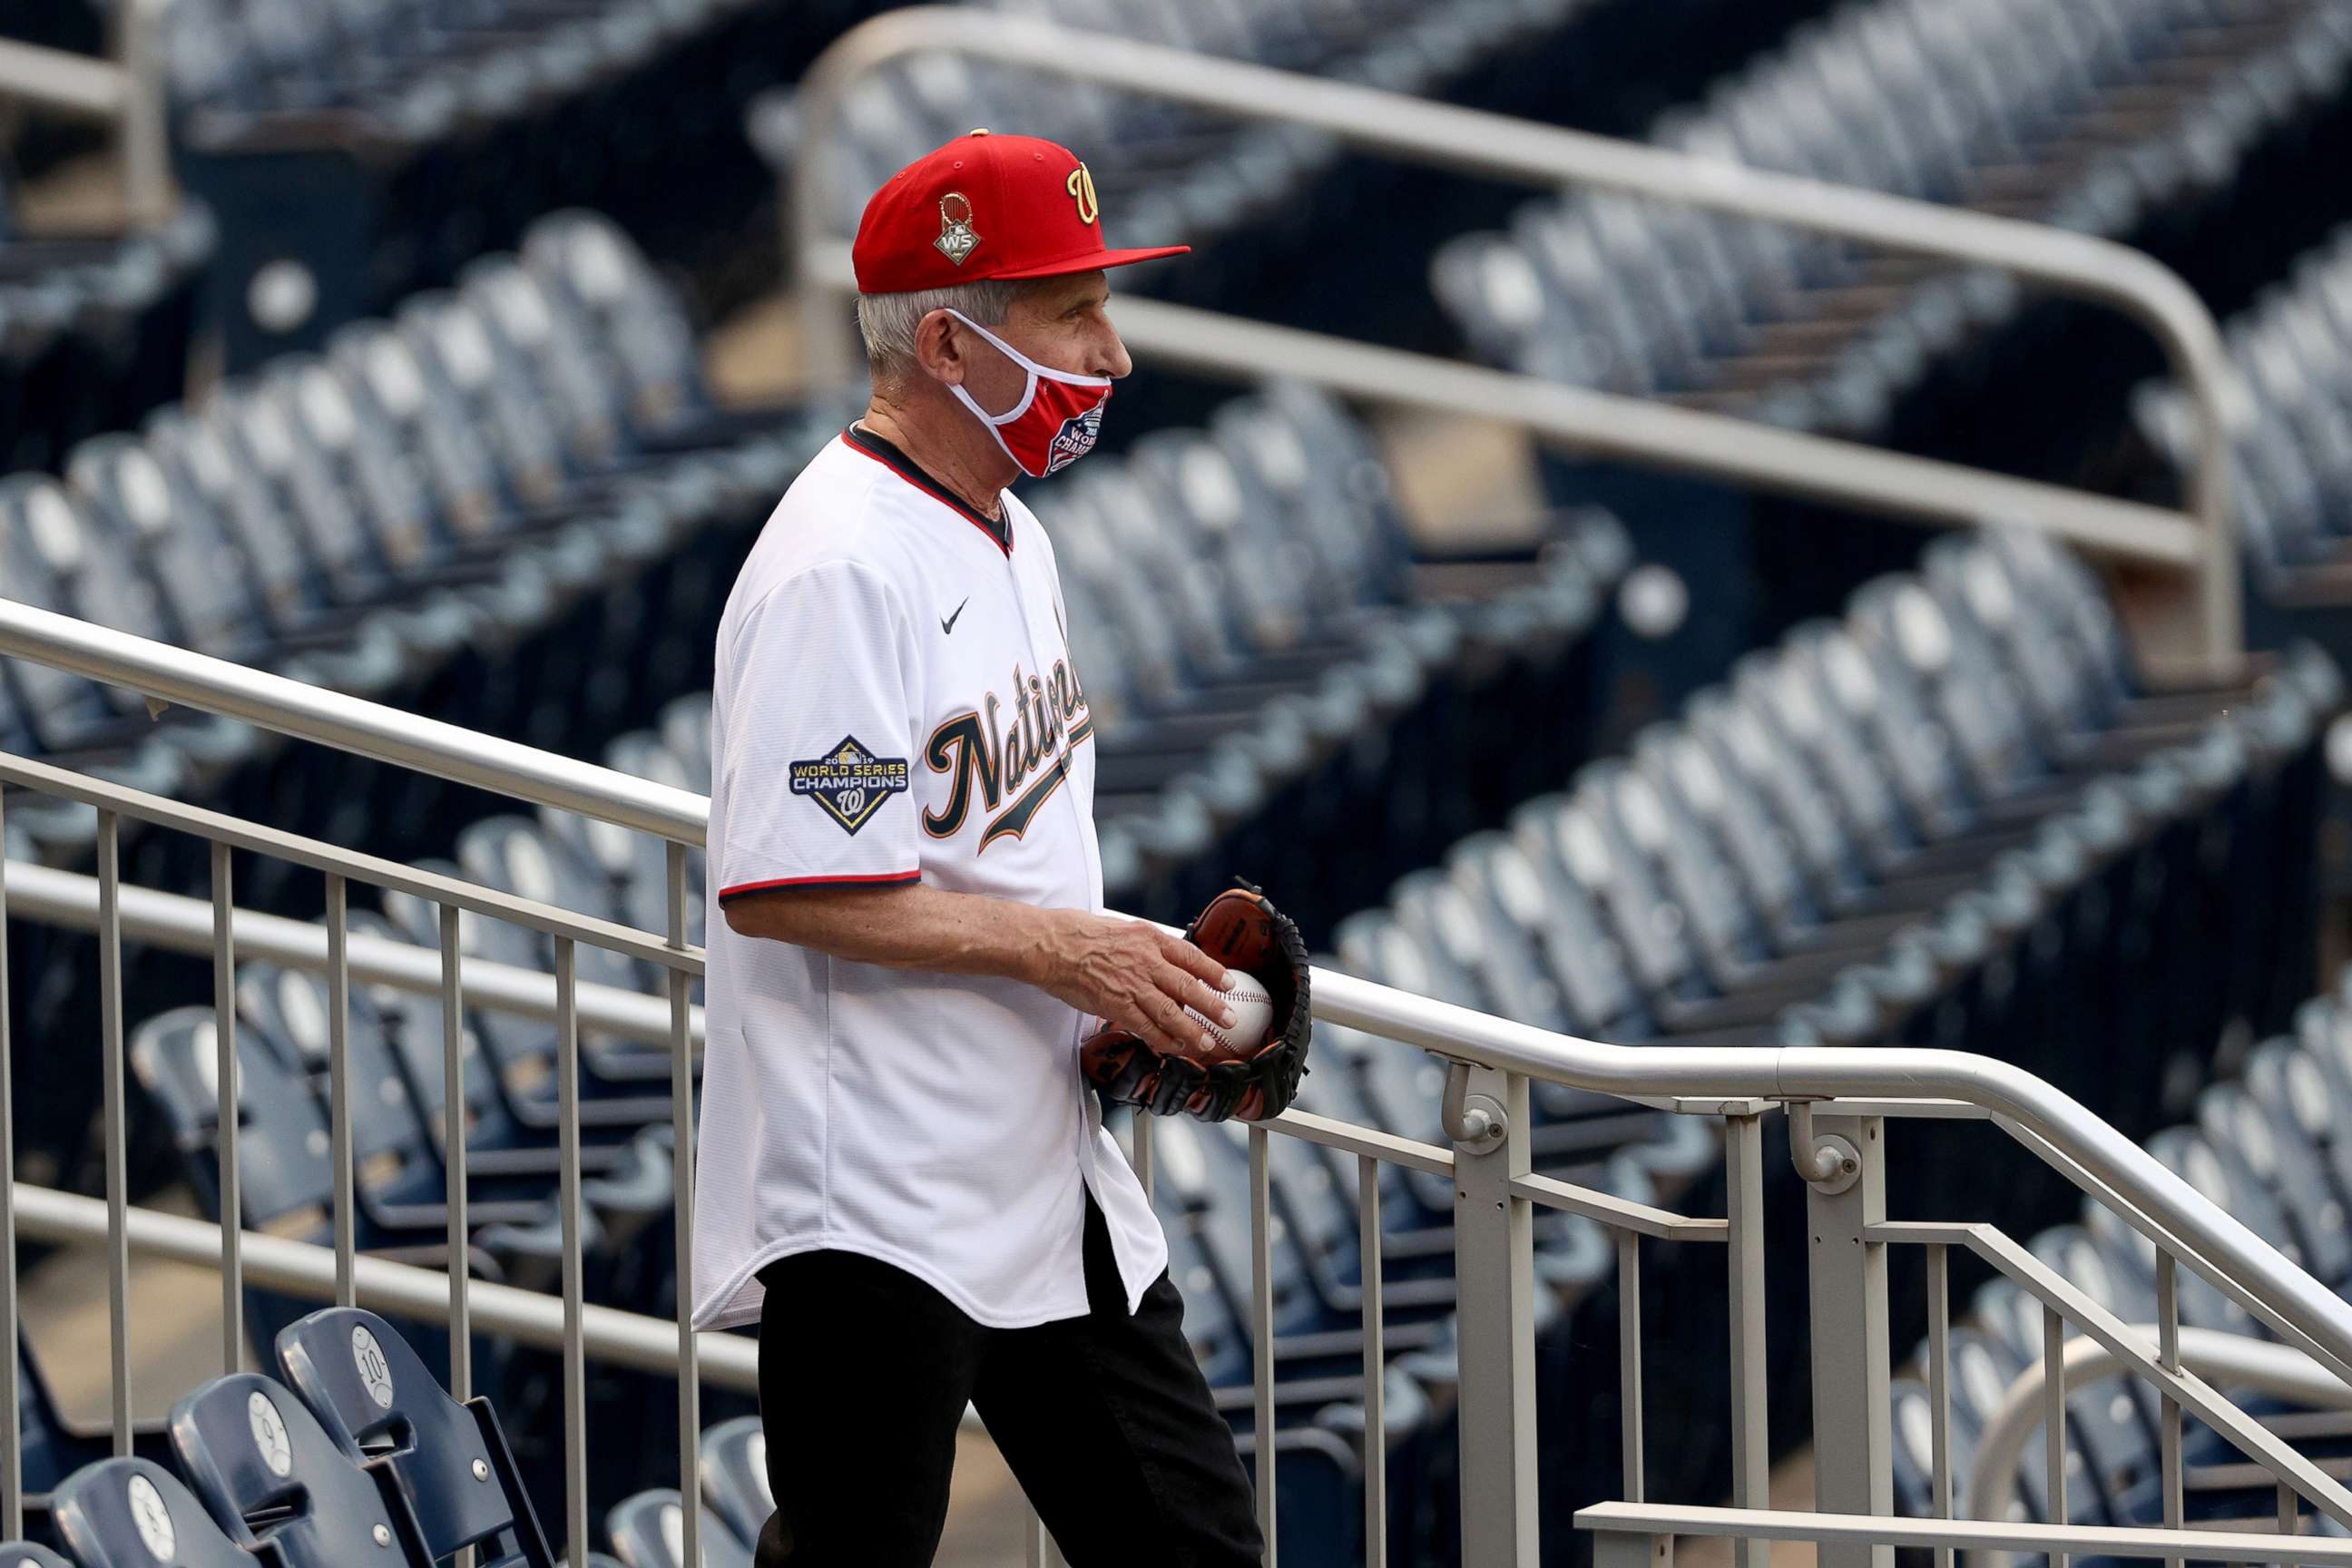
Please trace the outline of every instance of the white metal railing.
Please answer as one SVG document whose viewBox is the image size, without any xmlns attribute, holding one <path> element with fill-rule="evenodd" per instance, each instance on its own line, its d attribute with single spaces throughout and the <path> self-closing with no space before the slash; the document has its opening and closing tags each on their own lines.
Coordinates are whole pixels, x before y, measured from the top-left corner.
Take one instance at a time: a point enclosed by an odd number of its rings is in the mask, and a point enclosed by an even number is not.
<svg viewBox="0 0 2352 1568">
<path fill-rule="evenodd" d="M 2352 1524 L 2352 1494 L 2203 1379 L 2180 1347 L 2171 1282 L 2187 1268 L 2235 1299 L 2352 1397 L 2352 1309 L 2078 1103 L 2018 1068 L 1947 1051 L 1627 1047 L 1569 1037 L 1343 975 L 1318 972 L 1318 1018 L 1426 1049 L 1448 1061 L 1440 1145 L 1297 1110 L 1248 1131 L 1253 1284 L 1248 1318 L 1259 1510 L 1273 1558 L 1278 1426 L 1269 1138 L 1297 1137 L 1356 1162 L 1361 1258 L 1369 1561 L 1382 1562 L 1385 1508 L 1381 1165 L 1438 1174 L 1454 1186 L 1464 1562 L 1483 1568 L 1536 1559 L 1533 1213 L 1542 1207 L 1588 1217 L 1617 1238 L 1625 1500 L 1581 1516 L 1612 1564 L 1673 1533 L 1735 1535 L 1749 1568 L 1771 1538 L 1812 1539 L 1832 1568 L 1863 1568 L 1895 1544 L 2073 1551 L 2154 1542 L 2153 1555 L 2216 1556 L 2210 1537 L 1950 1521 L 1948 1254 L 1960 1246 L 2008 1274 L 2045 1305 L 2051 1379 L 2042 1398 L 2052 1496 L 2064 1498 L 2065 1328 L 2075 1326 L 2159 1390 L 2167 1414 L 2168 1520 L 2179 1524 L 2179 1422 L 2192 1415 L 2230 1438 L 2289 1498 Z M 0 1114 L 0 1339 L 17 1333 L 15 1234 L 103 1242 L 109 1254 L 113 1441 L 130 1446 L 128 1279 L 132 1250 L 221 1264 L 226 1363 L 241 1358 L 240 1295 L 246 1282 L 446 1321 L 452 1332 L 454 1393 L 468 1393 L 467 1335 L 476 1327 L 562 1349 L 567 1538 L 575 1565 L 586 1546 L 584 1368 L 589 1357 L 677 1373 L 682 1493 L 697 1496 L 699 1380 L 748 1386 L 751 1347 L 740 1338 L 693 1334 L 683 1298 L 676 1325 L 587 1307 L 583 1299 L 578 1081 L 582 998 L 572 960 L 583 942 L 652 963 L 667 977 L 680 1278 L 692 1251 L 693 1079 L 688 992 L 703 955 L 684 942 L 688 848 L 704 833 L 700 797 L 1 599 L 0 651 L 351 752 L 661 836 L 667 843 L 668 930 L 649 933 L 159 797 L 40 761 L 0 755 L 0 783 L 84 804 L 99 814 L 94 916 L 79 883 L 13 864 L 0 877 L 0 931 L 18 884 L 100 942 L 107 1194 L 103 1202 L 16 1183 L 9 1107 Z M 119 843 L 124 819 L 210 841 L 223 1215 L 238 1212 L 233 972 L 247 938 L 329 976 L 333 1245 L 323 1247 L 131 1208 L 126 1192 L 122 943 L 139 921 L 194 950 L 190 910 L 121 882 Z M 356 952 L 344 930 L 351 883 L 396 889 L 438 906 L 448 1226 L 442 1271 L 358 1254 L 353 1186 L 348 1001 Z M 1990 1225 L 1893 1220 L 1885 1212 L 1885 1129 L 1913 1116 L 1987 1120 L 2138 1230 L 2157 1249 L 2163 1285 L 2155 1334 L 2119 1322 Z M 563 1286 L 557 1299 L 473 1280 L 465 1205 L 463 1010 L 482 1005 L 520 1005 L 557 1022 Z M 1724 1247 L 1732 1417 L 1731 1511 L 1643 1504 L 1641 1237 Z M 1533 1168 L 1529 1081 L 1551 1081 L 1724 1121 L 1727 1217 L 1694 1218 L 1570 1184 Z M 1808 1197 L 1819 1514 L 1766 1510 L 1763 1117 L 1785 1106 Z M 1927 1256 L 1939 1521 L 1889 1519 L 1887 1256 L 1916 1245 Z M 310 868 L 326 878 L 329 914 L 320 939 L 299 940 L 233 905 L 232 847 Z M 460 911 L 539 931 L 554 944 L 552 999 L 511 970 L 478 988 L 459 952 Z M 0 1531 L 16 1529 L 24 1504 L 13 1440 L 0 1467 Z M 374 973 L 424 989 L 418 963 L 383 944 L 365 957 Z M 0 1400 L 16 1419 L 16 1360 L 0 1356 Z M 1148 1120 L 1137 1131 L 1137 1163 L 1148 1184 L 1153 1162 Z M 2341 1549 L 2298 1542 L 2296 1559 L 2334 1562 Z M 698 1510 L 686 1509 L 688 1561 L 698 1548 Z M 0 1096 L 10 1040 L 0 1018 Z"/>
<path fill-rule="evenodd" d="M 14 100 L 47 112 L 113 124 L 123 165 L 126 207 L 134 225 L 159 224 L 170 214 L 171 166 L 162 16 L 168 0 L 123 0 L 111 9 L 115 58 L 111 61 L 0 37 L 0 100 Z"/>
<path fill-rule="evenodd" d="M 2200 655 L 2217 670 L 2233 669 L 2243 647 L 2241 567 L 2231 505 L 2229 414 L 2232 374 L 2211 314 L 2178 275 L 2141 252 L 2086 235 L 1711 159 L 996 11 L 934 5 L 888 11 L 846 31 L 804 74 L 783 246 L 799 295 L 802 353 L 814 379 L 847 380 L 856 369 L 844 296 L 855 289 L 845 238 L 832 231 L 839 163 L 831 154 L 852 87 L 887 62 L 931 53 L 966 57 L 1174 101 L 1234 118 L 1308 126 L 1360 149 L 1476 176 L 1549 188 L 1579 184 L 1842 237 L 1902 252 L 2009 271 L 2051 289 L 2124 310 L 2156 336 L 2195 409 L 2196 435 L 2183 510 L 2149 507 L 1723 416 L 1147 300 L 1121 301 L 1121 333 L 1137 355 L 1216 375 L 1302 378 L 1364 400 L 1465 414 L 1508 424 L 1581 451 L 1834 502 L 1880 515 L 1964 526 L 2010 520 L 2049 531 L 2081 547 L 2194 577 Z"/>
</svg>

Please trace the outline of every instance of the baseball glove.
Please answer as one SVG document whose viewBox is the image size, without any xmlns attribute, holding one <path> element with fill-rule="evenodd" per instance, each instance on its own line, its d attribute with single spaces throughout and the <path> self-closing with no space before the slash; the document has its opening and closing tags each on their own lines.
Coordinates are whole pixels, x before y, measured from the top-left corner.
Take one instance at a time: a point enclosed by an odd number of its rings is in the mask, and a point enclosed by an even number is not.
<svg viewBox="0 0 2352 1568">
<path fill-rule="evenodd" d="M 1244 1051 L 1163 1055 L 1125 1029 L 1105 1029 L 1082 1042 L 1080 1066 L 1087 1079 L 1113 1101 L 1136 1104 L 1160 1115 L 1186 1114 L 1210 1123 L 1235 1117 L 1250 1121 L 1277 1116 L 1291 1103 L 1305 1071 L 1312 1025 L 1309 1005 L 1310 965 L 1297 925 L 1275 908 L 1255 886 L 1239 881 L 1213 899 L 1183 934 L 1226 968 L 1250 973 L 1266 987 L 1274 1017 L 1266 1039 Z"/>
</svg>

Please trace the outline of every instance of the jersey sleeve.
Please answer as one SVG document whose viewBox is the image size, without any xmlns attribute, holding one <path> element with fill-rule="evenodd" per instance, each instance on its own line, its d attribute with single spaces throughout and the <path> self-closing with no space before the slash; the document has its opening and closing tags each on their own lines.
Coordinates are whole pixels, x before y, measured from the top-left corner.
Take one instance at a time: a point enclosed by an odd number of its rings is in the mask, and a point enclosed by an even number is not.
<svg viewBox="0 0 2352 1568">
<path fill-rule="evenodd" d="M 919 879 L 920 835 L 910 773 L 918 648 L 910 623 L 884 577 L 856 562 L 831 561 L 810 566 L 778 584 L 745 616 L 716 674 L 725 705 L 720 767 L 727 800 L 722 839 L 709 846 L 720 900 L 792 886 L 907 883 Z"/>
</svg>

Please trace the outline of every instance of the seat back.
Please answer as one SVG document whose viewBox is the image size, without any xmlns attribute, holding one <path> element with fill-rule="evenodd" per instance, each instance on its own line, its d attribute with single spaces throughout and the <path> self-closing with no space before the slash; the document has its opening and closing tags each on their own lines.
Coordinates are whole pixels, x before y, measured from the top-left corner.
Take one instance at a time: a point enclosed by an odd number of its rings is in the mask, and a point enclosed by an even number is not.
<svg viewBox="0 0 2352 1568">
<path fill-rule="evenodd" d="M 447 1394 L 397 1331 L 373 1313 L 354 1308 L 331 1308 L 310 1313 L 279 1331 L 275 1349 L 283 1375 L 330 1436 L 352 1457 L 384 1460 L 414 1513 L 423 1541 L 435 1560 L 504 1534 L 513 1536 L 519 1562 L 549 1568 L 549 1549 L 495 1418 L 482 1400 L 462 1405 Z"/>
<path fill-rule="evenodd" d="M 250 1551 L 265 1545 L 275 1548 L 288 1568 L 360 1568 L 363 1565 L 428 1565 L 406 1505 L 394 1500 L 286 1386 L 255 1373 L 235 1373 L 215 1379 L 184 1396 L 174 1405 L 169 1425 L 173 1447 L 191 1486 L 233 1541 Z"/>
<path fill-rule="evenodd" d="M 68 469 L 73 487 L 89 499 L 96 523 L 120 551 L 144 564 L 158 592 L 173 640 L 216 657 L 244 659 L 254 647 L 259 609 L 228 541 L 212 512 L 178 489 L 156 456 L 135 437 L 117 433 L 82 443 L 72 454 Z"/>
<path fill-rule="evenodd" d="M 456 405 L 436 400 L 426 367 L 398 332 L 378 321 L 341 328 L 330 342 L 329 353 L 364 423 L 395 455 L 402 467 L 430 489 L 440 529 L 451 540 L 476 541 L 494 529 L 500 503 L 499 467 L 480 428 L 464 417 Z"/>
<path fill-rule="evenodd" d="M 739 1417 L 708 1429 L 702 1436 L 702 1482 L 706 1500 L 741 1540 L 755 1541 L 775 1507 L 767 1468 L 766 1440 L 759 1416 Z M 0 1568 L 13 1568 L 1 1560 Z"/>
<path fill-rule="evenodd" d="M 45 1547 L 24 1542 L 0 1542 L 0 1568 L 75 1568 L 74 1564 Z"/>
<path fill-rule="evenodd" d="M 82 1468 L 52 1493 L 52 1516 L 67 1547 L 83 1568 L 252 1568 L 256 1561 L 229 1539 L 194 1495 L 165 1468 L 145 1459 L 123 1457 Z M 6 1568 L 17 1566 L 0 1555 Z"/>
<path fill-rule="evenodd" d="M 563 296 L 587 320 L 592 352 L 606 359 L 609 375 L 622 391 L 629 422 L 640 433 L 656 432 L 708 405 L 709 395 L 701 380 L 699 350 L 680 304 L 632 241 L 611 220 L 591 213 L 573 211 L 553 215 L 534 225 L 522 248 L 523 264 L 554 294 Z"/>
<path fill-rule="evenodd" d="M 687 1568 L 683 1542 L 683 1515 L 679 1492 L 664 1489 L 639 1493 L 614 1506 L 606 1518 L 607 1530 L 614 1549 L 626 1568 Z M 717 1514 L 706 1507 L 701 1510 L 701 1568 L 751 1568 L 751 1547 L 736 1537 Z"/>
<path fill-rule="evenodd" d="M 323 1222 L 331 1193 L 329 1131 L 325 1115 L 294 1068 L 252 1029 L 240 1029 L 236 1042 L 241 1206 L 247 1226 L 267 1226 L 284 1234 L 300 1234 Z M 196 1005 L 170 1010 L 140 1026 L 130 1045 L 131 1063 L 143 1088 L 161 1106 L 195 1182 L 209 1199 L 215 1196 L 213 1154 L 218 1133 L 217 1024 L 212 1008 Z"/>
</svg>

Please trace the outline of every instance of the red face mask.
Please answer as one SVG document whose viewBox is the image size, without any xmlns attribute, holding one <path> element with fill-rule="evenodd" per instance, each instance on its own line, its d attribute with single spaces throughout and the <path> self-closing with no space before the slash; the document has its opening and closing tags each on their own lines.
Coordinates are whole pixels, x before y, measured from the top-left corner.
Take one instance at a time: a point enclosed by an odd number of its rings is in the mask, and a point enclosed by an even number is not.
<svg viewBox="0 0 2352 1568">
<path fill-rule="evenodd" d="M 1103 408 L 1114 390 L 1111 379 L 1058 371 L 1034 362 L 982 326 L 950 308 L 950 312 L 1024 371 L 1025 394 L 1006 414 L 992 416 L 983 410 L 961 384 L 950 388 L 956 397 L 988 427 L 1004 451 L 1026 476 L 1041 478 L 1069 466 L 1094 447 L 1098 436 Z"/>
</svg>

